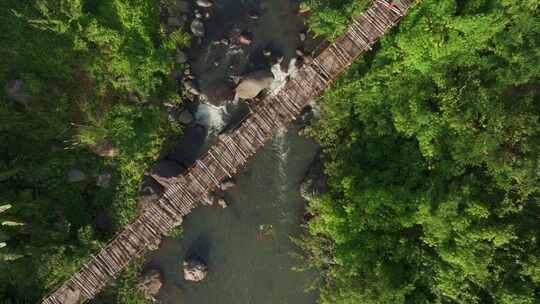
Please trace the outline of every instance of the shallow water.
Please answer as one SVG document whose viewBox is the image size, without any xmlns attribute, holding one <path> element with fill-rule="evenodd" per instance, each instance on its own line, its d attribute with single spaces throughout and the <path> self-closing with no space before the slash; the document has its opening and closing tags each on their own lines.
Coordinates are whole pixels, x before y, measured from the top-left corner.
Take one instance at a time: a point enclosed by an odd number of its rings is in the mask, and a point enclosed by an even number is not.
<svg viewBox="0 0 540 304">
<path fill-rule="evenodd" d="M 245 304 L 249 303 L 264 304 L 315 304 L 317 294 L 303 291 L 313 279 L 313 274 L 293 272 L 291 268 L 300 262 L 289 254 L 298 250 L 290 240 L 290 236 L 298 236 L 301 232 L 301 223 L 305 205 L 298 192 L 299 184 L 317 151 L 317 145 L 296 135 L 297 129 L 293 126 L 289 131 L 279 130 L 274 139 L 254 157 L 247 169 L 236 178 L 237 186 L 225 194 L 230 207 L 224 209 L 209 207 L 199 207 L 185 219 L 183 237 L 165 240 L 162 247 L 149 258 L 149 264 L 162 270 L 164 275 L 164 285 L 159 297 L 165 304 Z M 207 262 L 209 267 L 209 275 L 204 281 L 197 283 L 183 281 L 181 262 L 187 258 L 196 258 Z M 261 231 L 261 225 L 273 228 L 265 228 L 266 233 Z"/>
<path fill-rule="evenodd" d="M 191 54 L 193 58 L 192 62 L 193 72 L 197 79 L 201 92 L 208 98 L 211 103 L 220 104 L 224 101 L 232 98 L 231 93 L 235 84 L 230 81 L 230 76 L 238 77 L 255 70 L 264 69 L 269 70 L 271 64 L 275 62 L 278 57 L 283 57 L 283 61 L 286 66 L 296 55 L 295 52 L 300 43 L 299 33 L 303 27 L 302 20 L 296 13 L 298 5 L 295 0 L 219 0 L 211 9 L 206 9 L 212 16 L 209 20 L 205 20 L 207 34 L 201 45 L 196 46 Z M 248 46 L 242 46 L 236 42 L 240 33 L 249 33 L 252 37 L 252 43 Z M 272 55 L 269 59 L 263 56 L 263 48 L 272 50 Z M 218 43 L 223 39 L 228 39 L 228 45 Z M 258 15 L 257 19 L 250 18 L 250 15 Z"/>
</svg>

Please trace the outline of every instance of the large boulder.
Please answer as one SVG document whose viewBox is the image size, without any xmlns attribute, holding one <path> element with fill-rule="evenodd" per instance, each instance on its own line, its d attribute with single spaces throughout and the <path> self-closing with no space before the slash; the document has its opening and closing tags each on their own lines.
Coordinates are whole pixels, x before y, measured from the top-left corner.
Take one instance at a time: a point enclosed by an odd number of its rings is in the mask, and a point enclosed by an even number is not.
<svg viewBox="0 0 540 304">
<path fill-rule="evenodd" d="M 224 209 L 228 207 L 228 205 L 227 201 L 223 198 L 218 198 L 217 200 L 217 204 L 219 207 Z"/>
<path fill-rule="evenodd" d="M 199 37 L 204 37 L 205 35 L 205 27 L 202 21 L 198 19 L 194 19 L 191 24 L 190 28 L 194 36 Z"/>
<path fill-rule="evenodd" d="M 24 92 L 24 84 L 23 80 L 17 79 L 8 82 L 5 87 L 6 91 L 6 95 L 11 99 L 20 104 L 24 106 L 29 106 L 32 100 L 32 97 Z"/>
<path fill-rule="evenodd" d="M 155 269 L 151 269 L 143 274 L 138 285 L 138 289 L 144 294 L 145 298 L 151 300 L 155 299 L 161 288 L 163 284 L 163 280 L 162 275 L 159 270 Z"/>
<path fill-rule="evenodd" d="M 184 274 L 184 279 L 187 281 L 199 282 L 206 278 L 206 277 L 208 273 L 208 269 L 207 265 L 206 265 L 200 261 L 196 260 L 187 260 L 183 262 Z"/>
<path fill-rule="evenodd" d="M 196 123 L 193 123 L 186 126 L 181 142 L 177 145 L 174 151 L 167 156 L 168 159 L 184 165 L 186 167 L 190 167 L 200 156 L 205 143 L 205 139 L 207 136 L 207 129 L 203 126 Z"/>
<path fill-rule="evenodd" d="M 270 71 L 264 70 L 259 70 L 245 75 L 236 88 L 236 97 L 243 99 L 250 99 L 256 97 L 261 91 L 270 87 L 274 79 L 273 75 Z"/>
<path fill-rule="evenodd" d="M 176 115 L 176 119 L 181 123 L 185 125 L 191 124 L 190 123 L 194 120 L 193 116 L 189 110 L 185 109 Z"/>
<path fill-rule="evenodd" d="M 300 193 L 303 198 L 308 201 L 319 195 L 328 191 L 328 179 L 324 172 L 324 166 L 323 162 L 320 158 L 320 156 L 318 156 L 309 169 L 300 186 Z"/>
<path fill-rule="evenodd" d="M 154 179 L 160 184 L 166 187 L 170 184 L 174 182 L 174 179 L 183 173 L 187 168 L 173 160 L 167 159 L 161 159 L 152 167 L 150 172 L 150 176 Z"/>
</svg>

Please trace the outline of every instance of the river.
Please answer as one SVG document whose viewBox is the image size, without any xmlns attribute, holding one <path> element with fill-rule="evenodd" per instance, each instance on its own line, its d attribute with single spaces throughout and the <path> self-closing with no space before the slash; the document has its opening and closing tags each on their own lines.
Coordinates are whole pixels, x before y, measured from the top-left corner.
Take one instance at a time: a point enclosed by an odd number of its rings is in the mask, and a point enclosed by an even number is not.
<svg viewBox="0 0 540 304">
<path fill-rule="evenodd" d="M 316 276 L 312 273 L 291 271 L 300 261 L 290 255 L 299 251 L 289 238 L 299 236 L 306 203 L 299 195 L 299 185 L 318 151 L 316 144 L 297 135 L 299 126 L 295 125 L 276 132 L 275 138 L 264 147 L 235 179 L 237 185 L 225 194 L 229 207 L 222 209 L 218 207 L 199 207 L 184 219 L 182 237 L 166 238 L 158 250 L 150 254 L 147 260 L 147 267 L 159 269 L 163 275 L 163 285 L 157 299 L 167 304 L 287 304 L 314 304 L 317 298 L 316 292 L 304 292 Z M 294 71 L 296 51 L 302 43 L 299 34 L 305 29 L 298 14 L 298 2 L 294 0 L 216 0 L 211 9 L 202 9 L 202 13 L 212 16 L 205 21 L 206 36 L 191 49 L 189 54 L 192 71 L 201 91 L 200 102 L 186 105 L 194 115 L 195 121 L 187 127 L 184 138 L 170 158 L 188 165 L 213 143 L 220 132 L 228 132 L 248 111 L 248 103 L 232 100 L 230 91 L 234 88 L 234 79 L 255 70 L 271 69 L 275 79 L 269 91 L 276 90 L 284 81 L 287 74 Z M 209 269 L 208 277 L 201 282 L 195 283 L 183 280 L 182 261 L 193 258 L 206 262 Z M 250 33 L 252 40 L 249 46 L 236 44 L 240 33 Z M 199 126 L 203 126 L 206 132 L 201 132 Z M 270 49 L 271 55 L 264 55 Z"/>
<path fill-rule="evenodd" d="M 290 270 L 300 262 L 289 254 L 299 251 L 289 238 L 300 235 L 305 204 L 298 191 L 299 184 L 317 153 L 317 146 L 312 142 L 297 135 L 297 127 L 293 126 L 288 130 L 279 130 L 271 142 L 256 155 L 249 166 L 236 177 L 237 185 L 225 194 L 230 207 L 223 209 L 216 207 L 198 207 L 185 220 L 183 226 L 184 232 L 181 237 L 165 239 L 160 249 L 152 254 L 147 263 L 162 270 L 164 277 L 164 284 L 159 298 L 164 304 L 246 304 L 250 303 L 263 304 L 314 304 L 318 295 L 314 292 L 304 292 L 315 276 L 311 273 L 297 272 Z M 188 282 L 183 279 L 182 261 L 187 258 L 196 258 L 207 263 L 209 268 L 209 275 L 204 281 L 197 283 Z"/>
</svg>

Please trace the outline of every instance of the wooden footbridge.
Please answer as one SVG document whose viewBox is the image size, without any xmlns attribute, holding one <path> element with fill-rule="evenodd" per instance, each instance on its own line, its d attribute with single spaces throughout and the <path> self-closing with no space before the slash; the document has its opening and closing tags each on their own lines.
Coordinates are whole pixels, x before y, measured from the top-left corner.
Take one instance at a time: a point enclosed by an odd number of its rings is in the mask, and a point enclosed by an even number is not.
<svg viewBox="0 0 540 304">
<path fill-rule="evenodd" d="M 298 116 L 310 100 L 319 95 L 363 52 L 371 49 L 372 45 L 388 30 L 396 25 L 412 4 L 412 0 L 395 1 L 391 4 L 383 0 L 375 0 L 372 6 L 361 16 L 353 19 L 346 33 L 325 49 L 311 62 L 303 65 L 294 78 L 289 79 L 283 88 L 274 95 L 266 97 L 254 107 L 252 112 L 232 133 L 220 137 L 217 143 L 184 174 L 175 178 L 159 200 L 154 203 L 95 255 L 92 255 L 85 265 L 51 294 L 42 300 L 43 304 L 63 304 L 81 303 L 91 299 L 116 277 L 121 270 L 135 257 L 143 255 L 151 244 L 155 244 L 162 236 L 182 222 L 182 218 L 198 205 L 203 196 L 219 187 L 223 180 L 236 174 L 269 139 L 274 131 L 287 125 Z"/>
</svg>

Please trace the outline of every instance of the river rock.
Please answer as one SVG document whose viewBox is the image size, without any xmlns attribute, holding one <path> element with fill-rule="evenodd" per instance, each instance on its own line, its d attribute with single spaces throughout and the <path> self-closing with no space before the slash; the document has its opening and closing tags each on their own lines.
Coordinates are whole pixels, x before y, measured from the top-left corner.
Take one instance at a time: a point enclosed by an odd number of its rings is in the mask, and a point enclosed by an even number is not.
<svg viewBox="0 0 540 304">
<path fill-rule="evenodd" d="M 191 123 L 193 120 L 193 116 L 190 111 L 189 112 L 186 108 L 185 110 L 181 111 L 178 116 L 177 119 L 179 122 L 186 125 Z"/>
<path fill-rule="evenodd" d="M 140 210 L 145 210 L 159 199 L 159 198 L 163 193 L 166 188 L 155 179 L 149 175 L 144 175 L 140 188 L 138 200 L 138 206 Z"/>
<path fill-rule="evenodd" d="M 214 204 L 217 200 L 217 198 L 214 193 L 207 193 L 207 194 L 202 196 L 201 199 L 201 204 L 204 206 L 213 206 Z"/>
<path fill-rule="evenodd" d="M 199 37 L 204 37 L 205 35 L 205 29 L 204 25 L 202 21 L 198 19 L 196 19 L 192 21 L 190 28 L 194 36 Z"/>
<path fill-rule="evenodd" d="M 198 95 L 200 95 L 200 92 L 196 83 L 192 80 L 187 80 L 183 82 L 184 88 L 190 93 L 197 96 Z"/>
<path fill-rule="evenodd" d="M 96 154 L 103 157 L 115 157 L 119 155 L 120 151 L 120 150 L 113 145 L 109 140 L 100 140 L 95 144 L 91 146 L 90 145 L 90 150 Z"/>
<path fill-rule="evenodd" d="M 81 182 L 85 180 L 86 178 L 86 174 L 82 171 L 78 169 L 72 169 L 68 172 L 67 177 L 68 182 L 72 183 Z"/>
<path fill-rule="evenodd" d="M 184 274 L 184 279 L 187 281 L 199 282 L 206 278 L 206 277 L 208 273 L 208 267 L 203 263 L 197 260 L 187 260 L 183 262 Z"/>
<path fill-rule="evenodd" d="M 207 8 L 212 6 L 213 4 L 213 2 L 209 0 L 197 0 L 196 3 L 199 7 L 202 7 Z"/>
<path fill-rule="evenodd" d="M 157 163 L 153 165 L 150 172 L 150 176 L 160 184 L 165 187 L 167 187 L 172 183 L 174 183 L 174 179 L 178 176 L 185 172 L 186 168 L 173 160 L 167 159 L 160 159 Z"/>
<path fill-rule="evenodd" d="M 235 95 L 235 91 L 234 88 L 229 85 L 225 83 L 216 86 L 209 90 L 206 96 L 207 98 L 207 102 L 213 105 L 218 106 L 222 106 L 224 102 L 228 101 L 233 100 Z"/>
<path fill-rule="evenodd" d="M 112 178 L 112 174 L 108 172 L 103 172 L 105 173 L 99 174 L 96 178 L 96 185 L 99 187 L 104 188 L 108 188 L 110 185 Z"/>
<path fill-rule="evenodd" d="M 138 285 L 138 288 L 143 294 L 147 299 L 152 300 L 157 296 L 163 284 L 163 279 L 160 271 L 156 269 L 151 269 L 143 274 Z"/>
<path fill-rule="evenodd" d="M 220 184 L 220 188 L 222 191 L 226 191 L 236 186 L 236 185 L 235 181 L 231 179 L 227 179 Z"/>
<path fill-rule="evenodd" d="M 258 70 L 260 71 L 253 72 L 243 77 L 236 88 L 236 97 L 244 99 L 250 99 L 256 97 L 261 91 L 270 87 L 274 79 L 273 75 L 271 72 L 264 70 Z"/>
<path fill-rule="evenodd" d="M 183 63 L 187 62 L 188 58 L 186 54 L 183 52 L 179 50 L 176 53 L 176 62 L 179 64 L 183 64 Z"/>
<path fill-rule="evenodd" d="M 222 208 L 224 209 L 228 207 L 228 205 L 225 199 L 223 198 L 219 198 L 217 201 L 217 205 Z"/>
<path fill-rule="evenodd" d="M 300 186 L 300 193 L 303 198 L 308 201 L 321 194 L 326 192 L 328 190 L 327 177 L 324 173 L 324 165 L 319 155 L 309 169 Z"/>
<path fill-rule="evenodd" d="M 239 36 L 238 41 L 240 44 L 248 46 L 249 45 L 252 43 L 252 35 L 250 33 L 244 32 Z"/>
<path fill-rule="evenodd" d="M 6 85 L 5 90 L 6 88 L 6 95 L 11 99 L 21 105 L 25 106 L 29 106 L 32 100 L 32 97 L 24 92 L 24 84 L 23 80 L 17 79 L 15 80 L 9 81 Z"/>
</svg>

